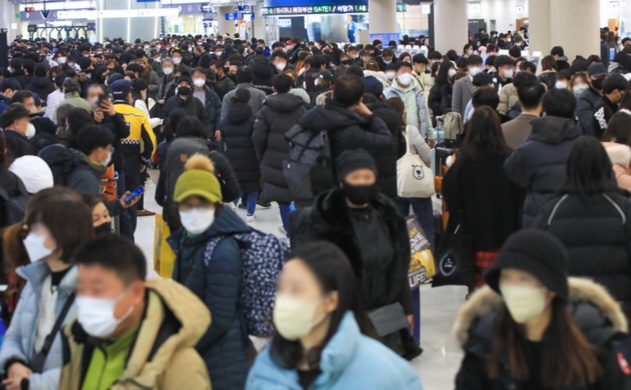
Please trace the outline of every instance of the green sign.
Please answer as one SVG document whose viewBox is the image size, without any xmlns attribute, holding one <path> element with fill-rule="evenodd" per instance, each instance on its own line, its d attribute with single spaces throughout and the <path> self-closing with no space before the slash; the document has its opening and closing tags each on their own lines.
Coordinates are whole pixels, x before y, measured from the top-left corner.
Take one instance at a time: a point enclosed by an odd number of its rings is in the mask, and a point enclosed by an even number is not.
<svg viewBox="0 0 631 390">
<path fill-rule="evenodd" d="M 407 12 L 407 4 L 396 4 L 397 12 Z"/>
<path fill-rule="evenodd" d="M 16 19 L 20 19 L 20 13 L 16 13 L 15 16 Z"/>
</svg>

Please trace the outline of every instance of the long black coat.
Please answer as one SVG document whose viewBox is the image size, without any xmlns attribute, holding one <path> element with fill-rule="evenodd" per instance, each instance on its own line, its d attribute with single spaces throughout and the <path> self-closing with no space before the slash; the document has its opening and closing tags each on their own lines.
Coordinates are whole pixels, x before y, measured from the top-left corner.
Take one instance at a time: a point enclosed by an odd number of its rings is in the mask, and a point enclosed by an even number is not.
<svg viewBox="0 0 631 390">
<path fill-rule="evenodd" d="M 283 173 L 283 161 L 289 159 L 289 145 L 285 135 L 294 125 L 298 124 L 306 110 L 303 101 L 300 97 L 286 93 L 268 96 L 257 115 L 254 126 L 253 139 L 256 155 L 260 163 L 260 169 L 262 176 L 262 189 L 261 200 L 266 202 L 273 201 L 289 203 L 293 200 L 290 190 Z"/>
<path fill-rule="evenodd" d="M 533 227 L 550 232 L 562 241 L 570 253 L 569 275 L 587 277 L 604 286 L 620 302 L 627 318 L 631 318 L 631 204 L 628 199 L 617 191 L 613 183 L 611 192 L 599 194 L 585 198 L 579 195 L 570 193 L 547 203 L 535 221 Z"/>
<path fill-rule="evenodd" d="M 443 183 L 443 193 L 448 211 L 455 217 L 461 216 L 463 232 L 472 235 L 475 251 L 490 251 L 499 250 L 507 238 L 519 229 L 520 225 L 519 217 L 524 191 L 511 181 L 504 172 L 503 167 L 506 156 L 494 156 L 486 158 L 478 162 L 473 160 L 468 154 L 461 154 L 446 174 Z"/>
<path fill-rule="evenodd" d="M 261 176 L 252 138 L 254 120 L 254 116 L 251 109 L 248 104 L 242 103 L 236 103 L 229 107 L 227 116 L 221 124 L 222 133 L 225 144 L 225 149 L 224 154 L 234 169 L 240 187 L 243 192 L 249 192 L 260 191 L 260 186 Z"/>
</svg>

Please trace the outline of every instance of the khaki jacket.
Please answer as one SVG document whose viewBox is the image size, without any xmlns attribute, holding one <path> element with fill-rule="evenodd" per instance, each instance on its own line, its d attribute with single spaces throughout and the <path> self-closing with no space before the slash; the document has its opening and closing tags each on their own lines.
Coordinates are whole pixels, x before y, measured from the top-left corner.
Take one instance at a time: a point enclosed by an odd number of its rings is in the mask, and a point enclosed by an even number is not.
<svg viewBox="0 0 631 390">
<path fill-rule="evenodd" d="M 124 372 L 120 379 L 113 384 L 111 390 L 152 389 L 174 390 L 179 389 L 211 390 L 206 364 L 195 350 L 195 346 L 206 331 L 210 324 L 210 315 L 205 305 L 192 293 L 183 286 L 171 280 L 147 280 L 147 306 L 145 316 L 140 325 L 139 331 Z M 82 376 L 88 366 L 92 347 L 76 319 L 67 324 L 64 330 L 64 359 L 59 388 L 66 390 L 80 390 L 83 380 Z"/>
</svg>

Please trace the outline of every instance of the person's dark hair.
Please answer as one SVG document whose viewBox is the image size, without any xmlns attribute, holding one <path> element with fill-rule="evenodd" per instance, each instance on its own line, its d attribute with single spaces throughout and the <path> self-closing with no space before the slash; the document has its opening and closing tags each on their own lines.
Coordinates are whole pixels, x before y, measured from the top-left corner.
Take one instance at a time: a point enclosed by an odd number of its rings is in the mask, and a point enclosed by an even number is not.
<svg viewBox="0 0 631 390">
<path fill-rule="evenodd" d="M 605 79 L 603 83 L 602 92 L 604 94 L 610 94 L 616 90 L 626 91 L 629 85 L 629 84 L 625 77 L 620 74 L 615 73 L 608 75 Z"/>
<path fill-rule="evenodd" d="M 449 84 L 449 70 L 454 68 L 453 62 L 449 61 L 444 61 L 440 63 L 440 67 L 436 82 L 444 85 Z"/>
<path fill-rule="evenodd" d="M 480 161 L 488 157 L 495 156 L 505 156 L 509 154 L 510 150 L 507 146 L 502 132 L 500 119 L 495 110 L 487 106 L 482 106 L 475 110 L 471 119 L 466 122 L 464 140 L 459 154 L 468 155 L 475 161 Z"/>
<path fill-rule="evenodd" d="M 360 102 L 364 92 L 364 86 L 363 81 L 359 77 L 351 75 L 344 75 L 337 78 L 334 84 L 334 88 L 333 97 L 335 101 L 342 104 L 347 107 L 350 107 Z"/>
<path fill-rule="evenodd" d="M 180 119 L 176 129 L 176 133 L 177 137 L 204 137 L 204 127 L 202 122 L 198 118 L 191 116 L 186 116 Z"/>
<path fill-rule="evenodd" d="M 251 83 L 253 80 L 254 76 L 253 71 L 251 68 L 245 66 L 243 67 L 238 68 L 236 76 L 237 82 L 238 83 Z"/>
<path fill-rule="evenodd" d="M 475 65 L 482 65 L 483 63 L 483 62 L 482 58 L 478 55 L 471 55 L 471 56 L 467 58 L 467 64 L 468 66 Z"/>
<path fill-rule="evenodd" d="M 170 112 L 168 117 L 166 121 L 165 119 L 164 130 L 165 142 L 171 142 L 175 137 L 177 128 L 180 120 L 186 116 L 187 114 L 185 110 L 181 108 L 176 108 Z"/>
<path fill-rule="evenodd" d="M 542 368 L 541 375 L 543 387 L 557 389 L 572 386 L 586 387 L 596 382 L 601 373 L 601 367 L 596 355 L 595 347 L 591 345 L 575 322 L 565 303 L 558 298 L 554 298 L 551 303 L 552 315 L 551 321 L 544 334 L 542 342 L 542 351 L 543 361 L 537 362 Z M 523 326 L 516 323 L 512 318 L 504 304 L 499 311 L 496 328 L 498 332 L 498 336 L 493 343 L 490 356 L 487 364 L 489 377 L 496 380 L 500 378 L 506 364 L 504 360 L 508 358 L 508 366 L 512 377 L 521 382 L 529 380 L 529 370 L 524 350 L 525 340 Z"/>
<path fill-rule="evenodd" d="M 370 337 L 377 339 L 376 333 L 363 307 L 353 269 L 346 255 L 336 246 L 328 242 L 322 241 L 306 244 L 293 251 L 290 256 L 291 261 L 302 261 L 311 271 L 319 283 L 323 293 L 330 293 L 336 291 L 338 295 L 338 306 L 332 314 L 328 331 L 322 345 L 306 352 L 307 362 L 311 369 L 319 367 L 321 352 L 336 333 L 346 313 L 352 311 L 362 333 Z M 300 341 L 290 341 L 277 334 L 272 339 L 270 349 L 270 356 L 277 365 L 285 369 L 296 369 L 298 363 L 305 354 Z"/>
<path fill-rule="evenodd" d="M 543 99 L 543 111 L 550 116 L 556 116 L 570 119 L 574 119 L 576 108 L 576 98 L 573 93 L 566 89 L 555 89 L 549 90 L 545 95 Z"/>
<path fill-rule="evenodd" d="M 488 73 L 481 72 L 474 76 L 472 80 L 472 84 L 476 87 L 486 87 L 493 83 L 493 79 L 491 75 Z"/>
<path fill-rule="evenodd" d="M 610 191 L 617 187 L 613 174 L 613 170 L 611 161 L 605 149 L 600 141 L 593 137 L 581 137 L 575 143 L 568 157 L 566 164 L 567 182 L 572 186 L 573 190 L 582 195 L 592 195 Z"/>
<path fill-rule="evenodd" d="M 54 77 L 54 83 L 57 89 L 62 89 L 66 76 L 64 73 L 61 73 Z"/>
<path fill-rule="evenodd" d="M 564 57 L 564 49 L 560 46 L 556 46 L 551 49 L 550 55 L 553 56 L 557 55 L 562 57 L 563 55 Z"/>
<path fill-rule="evenodd" d="M 495 60 L 495 67 L 497 68 L 508 65 L 513 66 L 515 65 L 515 60 L 514 60 L 508 56 L 504 55 L 499 55 L 501 56 L 490 56 L 492 57 L 496 57 Z"/>
<path fill-rule="evenodd" d="M 549 56 L 545 56 L 541 61 L 542 66 L 542 70 L 558 70 L 558 66 L 556 61 L 554 57 L 550 55 Z"/>
<path fill-rule="evenodd" d="M 529 110 L 537 108 L 541 103 L 546 91 L 545 87 L 543 86 L 533 74 L 527 73 L 523 73 L 523 75 L 530 75 L 533 79 L 527 81 L 525 80 L 520 83 L 518 87 L 516 87 L 519 100 L 523 108 Z M 522 72 L 515 77 L 521 76 Z"/>
<path fill-rule="evenodd" d="M 409 62 L 401 62 L 397 64 L 397 71 L 398 71 L 402 68 L 407 68 L 411 70 L 413 70 L 414 69 L 412 64 Z"/>
<path fill-rule="evenodd" d="M 97 265 L 115 272 L 120 279 L 127 285 L 134 281 L 146 281 L 147 267 L 145 258 L 141 250 L 131 241 L 121 236 L 112 234 L 106 234 L 87 243 L 79 249 L 74 257 L 76 263 L 83 266 L 90 266 Z"/>
<path fill-rule="evenodd" d="M 86 155 L 89 155 L 98 148 L 105 148 L 109 145 L 112 145 L 115 141 L 115 137 L 109 130 L 97 125 L 86 125 L 77 134 L 75 138 L 76 146 L 78 150 Z"/>
<path fill-rule="evenodd" d="M 394 97 L 387 99 L 386 103 L 392 107 L 395 111 L 400 119 L 401 118 L 402 118 L 405 111 L 405 106 L 403 100 L 399 97 Z M 404 129 L 406 128 L 406 124 L 402 121 L 400 122 L 400 126 L 403 130 Z"/>
<path fill-rule="evenodd" d="M 235 94 L 232 96 L 231 101 L 233 104 L 237 103 L 241 103 L 246 104 L 250 101 L 251 95 L 250 91 L 249 90 L 245 88 L 240 88 L 242 89 L 237 89 L 235 90 Z"/>
<path fill-rule="evenodd" d="M 18 90 L 13 96 L 11 100 L 13 104 L 14 103 L 24 103 L 24 100 L 28 98 L 34 97 L 32 92 L 29 90 Z"/>
<path fill-rule="evenodd" d="M 536 73 L 536 68 L 535 64 L 531 62 L 525 61 L 526 62 L 522 62 L 519 67 L 519 70 L 523 72 L 529 72 L 533 74 Z"/>
<path fill-rule="evenodd" d="M 621 109 L 612 116 L 608 123 L 608 127 L 603 136 L 603 141 L 609 142 L 613 142 L 626 145 L 631 147 L 631 126 L 628 125 L 631 120 L 631 112 L 627 109 Z"/>
<path fill-rule="evenodd" d="M 484 86 L 477 89 L 474 93 L 472 97 L 472 102 L 474 109 L 478 109 L 484 106 L 494 109 L 498 106 L 500 101 L 499 96 L 494 87 Z"/>
<path fill-rule="evenodd" d="M 292 87 L 293 83 L 293 79 L 289 76 L 285 74 L 279 74 L 273 77 L 272 82 L 274 89 L 277 93 L 285 93 L 289 92 Z"/>
<path fill-rule="evenodd" d="M 509 51 L 510 56 L 514 57 L 512 58 L 517 58 L 521 56 L 522 55 L 522 51 L 521 50 L 518 46 L 513 46 Z"/>
<path fill-rule="evenodd" d="M 485 61 L 485 65 L 487 66 L 494 67 L 496 66 L 496 59 L 499 57 L 497 56 L 488 56 Z"/>
<path fill-rule="evenodd" d="M 100 194 L 96 195 L 92 194 L 82 194 L 81 197 L 82 201 L 92 210 L 99 204 L 102 203 L 102 204 L 106 205 L 108 204 L 108 200 L 106 199 L 104 195 Z"/>
<path fill-rule="evenodd" d="M 207 79 L 210 79 L 212 77 L 209 77 L 209 69 L 207 69 L 197 66 L 199 67 L 194 68 L 193 73 L 197 72 L 205 75 Z"/>
</svg>

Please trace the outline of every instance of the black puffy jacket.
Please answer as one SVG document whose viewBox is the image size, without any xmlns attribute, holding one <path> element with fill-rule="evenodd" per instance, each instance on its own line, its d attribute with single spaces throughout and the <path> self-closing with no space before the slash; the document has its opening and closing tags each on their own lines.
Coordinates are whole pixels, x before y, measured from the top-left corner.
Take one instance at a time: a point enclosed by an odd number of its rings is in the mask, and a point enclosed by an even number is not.
<svg viewBox="0 0 631 390">
<path fill-rule="evenodd" d="M 268 96 L 257 115 L 254 126 L 253 139 L 256 155 L 260 163 L 260 170 L 262 177 L 262 190 L 261 199 L 266 202 L 273 201 L 289 203 L 293 200 L 290 190 L 283 173 L 283 161 L 289 159 L 289 144 L 284 135 L 295 125 L 298 124 L 306 110 L 303 100 L 297 96 L 286 93 L 282 93 Z"/>
<path fill-rule="evenodd" d="M 224 154 L 233 168 L 240 186 L 242 192 L 249 192 L 260 191 L 260 186 L 261 176 L 259 166 L 259 162 L 256 156 L 252 139 L 254 116 L 249 105 L 245 103 L 234 103 L 228 109 L 228 113 L 221 126 L 225 147 Z"/>
<path fill-rule="evenodd" d="M 46 102 L 48 95 L 54 91 L 55 87 L 52 81 L 48 77 L 42 76 L 36 76 L 31 79 L 29 84 L 25 86 L 24 90 L 25 89 L 37 94 L 43 102 Z"/>
<path fill-rule="evenodd" d="M 601 284 L 620 302 L 627 318 L 631 318 L 631 202 L 615 189 L 616 184 L 612 182 L 612 191 L 586 197 L 576 194 L 568 193 L 547 203 L 535 221 L 533 227 L 550 232 L 563 242 L 570 254 L 569 275 L 588 277 Z"/>
<path fill-rule="evenodd" d="M 573 120 L 561 117 L 547 116 L 548 117 L 534 119 L 530 122 L 532 126 L 532 134 L 525 143 L 518 147 L 505 162 L 504 167 L 507 176 L 517 184 L 527 190 L 523 213 L 523 227 L 532 226 L 533 221 L 545 204 L 557 194 L 566 179 L 566 160 L 576 140 L 580 135 L 581 131 L 579 126 L 575 124 Z"/>
<path fill-rule="evenodd" d="M 629 390 L 631 376 L 625 375 L 620 367 L 613 342 L 627 332 L 628 326 L 619 307 L 603 288 L 590 280 L 579 278 L 569 278 L 569 310 L 579 328 L 590 343 L 599 349 L 598 359 L 602 368 L 602 373 L 599 379 L 593 386 L 588 387 L 571 386 L 561 390 Z M 455 325 L 456 335 L 466 354 L 456 377 L 456 390 L 509 390 L 522 389 L 524 385 L 513 377 L 508 369 L 508 359 L 503 360 L 499 379 L 493 380 L 488 377 L 487 361 L 498 332 L 497 327 L 497 317 L 499 308 L 503 305 L 502 297 L 486 286 L 474 294 L 459 312 Z M 554 353 L 564 353 L 562 350 Z"/>
</svg>

